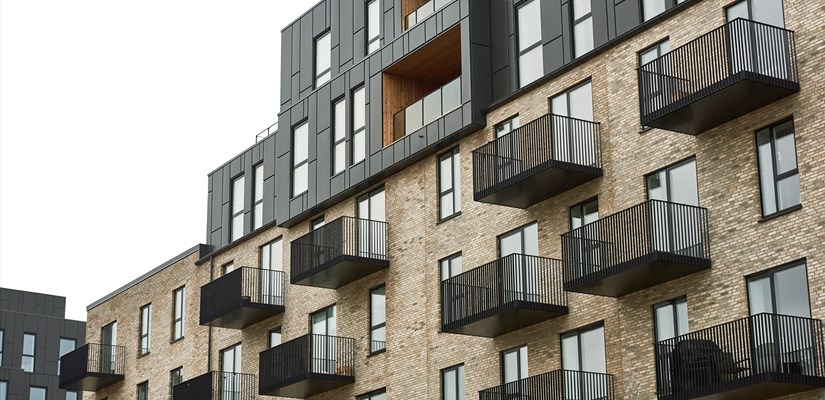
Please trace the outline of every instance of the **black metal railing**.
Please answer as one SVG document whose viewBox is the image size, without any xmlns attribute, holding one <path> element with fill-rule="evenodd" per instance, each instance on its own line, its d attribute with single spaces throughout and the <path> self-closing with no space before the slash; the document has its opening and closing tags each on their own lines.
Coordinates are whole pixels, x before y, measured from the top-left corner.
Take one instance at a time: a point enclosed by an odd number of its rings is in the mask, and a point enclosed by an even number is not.
<svg viewBox="0 0 825 400">
<path fill-rule="evenodd" d="M 744 73 L 752 77 L 757 76 L 769 83 L 779 84 L 783 81 L 799 82 L 794 32 L 774 26 L 739 18 L 720 27 L 639 67 L 638 71 L 640 107 L 643 125 L 704 96 L 709 92 L 715 92 L 729 85 L 729 79 Z"/>
<path fill-rule="evenodd" d="M 762 313 L 658 342 L 655 346 L 658 397 L 673 396 L 680 399 L 680 394 L 691 394 L 706 395 L 753 384 L 752 380 L 761 374 L 783 374 L 787 377 L 799 378 L 798 384 L 804 384 L 807 377 L 825 377 L 825 347 L 821 320 L 774 314 Z"/>
<path fill-rule="evenodd" d="M 551 114 L 547 114 L 522 126 L 503 136 L 496 139 L 473 151 L 473 180 L 475 193 L 499 190 L 501 185 L 512 184 L 514 179 L 522 179 L 546 169 L 549 162 L 554 161 L 592 167 L 601 168 L 600 127 L 599 123 Z"/>
<path fill-rule="evenodd" d="M 569 370 L 556 370 L 479 391 L 479 400 L 506 400 L 519 399 L 542 400 L 614 400 L 614 390 L 613 375 L 610 374 Z"/>
<path fill-rule="evenodd" d="M 562 235 L 562 249 L 565 283 L 585 277 L 592 279 L 600 279 L 612 273 L 609 268 L 649 256 L 654 253 L 668 253 L 674 256 L 686 259 L 710 259 L 710 251 L 707 212 L 705 208 L 657 200 L 648 201 L 585 225 Z"/>
<path fill-rule="evenodd" d="M 213 371 L 196 377 L 178 384 L 173 387 L 173 400 L 255 400 L 257 395 L 256 380 L 256 376 L 251 374 Z"/>
<path fill-rule="evenodd" d="M 256 135 L 256 143 L 260 142 L 262 140 L 272 134 L 277 132 L 278 123 L 276 120 L 276 122 Z"/>
<path fill-rule="evenodd" d="M 349 217 L 341 217 L 326 224 L 291 242 L 291 273 L 293 282 L 309 275 L 316 273 L 318 268 L 323 268 L 326 264 L 337 261 L 343 256 L 359 257 L 368 259 L 388 261 L 387 230 L 389 225 L 385 222 Z"/>
<path fill-rule="evenodd" d="M 289 341 L 260 353 L 259 366 L 260 388 L 282 387 L 307 379 L 309 374 L 333 375 L 354 377 L 354 355 L 355 341 L 351 338 L 322 335 L 309 334 Z"/>
<path fill-rule="evenodd" d="M 393 115 L 393 140 L 398 140 L 409 134 L 418 130 L 431 123 L 450 112 L 462 106 L 461 95 L 461 78 L 460 76 L 425 96 L 419 100 Z"/>
<path fill-rule="evenodd" d="M 238 310 L 250 303 L 278 306 L 284 306 L 285 275 L 283 271 L 262 269 L 247 267 L 240 267 L 212 281 L 201 287 L 201 297 L 200 320 L 203 324 Z"/>
<path fill-rule="evenodd" d="M 442 325 L 445 331 L 453 329 L 455 324 L 463 324 L 491 317 L 491 313 L 502 312 L 502 307 L 514 302 L 528 302 L 562 306 L 567 306 L 567 296 L 562 287 L 562 274 L 561 261 L 547 258 L 520 254 L 512 254 L 452 277 L 441 282 Z"/>
<path fill-rule="evenodd" d="M 92 343 L 88 343 L 66 354 L 60 358 L 60 387 L 79 381 L 91 374 L 124 375 L 124 370 L 125 356 L 126 350 L 124 346 L 117 346 Z"/>
</svg>

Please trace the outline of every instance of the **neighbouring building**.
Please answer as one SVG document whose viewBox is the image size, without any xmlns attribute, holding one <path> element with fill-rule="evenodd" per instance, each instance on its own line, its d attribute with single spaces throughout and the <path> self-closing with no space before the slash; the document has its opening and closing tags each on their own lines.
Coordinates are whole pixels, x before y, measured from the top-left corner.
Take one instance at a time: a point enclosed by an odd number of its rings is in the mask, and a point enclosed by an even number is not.
<svg viewBox="0 0 825 400">
<path fill-rule="evenodd" d="M 249 399 L 310 398 L 319 400 L 440 399 L 825 399 L 825 291 L 825 152 L 823 91 L 825 87 L 825 4 L 819 0 L 323 0 L 281 31 L 281 89 L 277 128 L 268 128 L 254 145 L 208 174 L 207 240 L 88 307 L 88 345 L 65 356 L 60 386 L 85 391 L 85 399 Z"/>
</svg>

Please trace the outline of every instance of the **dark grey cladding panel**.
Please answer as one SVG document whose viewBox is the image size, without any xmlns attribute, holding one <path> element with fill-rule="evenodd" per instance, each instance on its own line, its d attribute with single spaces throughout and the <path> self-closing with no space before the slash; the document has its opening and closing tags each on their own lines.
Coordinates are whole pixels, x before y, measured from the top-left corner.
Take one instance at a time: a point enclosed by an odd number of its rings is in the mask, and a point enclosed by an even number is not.
<svg viewBox="0 0 825 400">
<path fill-rule="evenodd" d="M 331 85 L 326 85 L 319 89 L 317 95 L 315 96 L 316 100 L 315 104 L 316 110 L 316 129 L 320 131 L 329 128 L 331 124 Z M 310 115 L 312 115 L 312 110 L 310 110 Z"/>
<path fill-rule="evenodd" d="M 543 0 L 541 4 L 542 24 L 542 37 L 544 44 L 558 37 L 563 35 L 563 32 L 571 32 L 563 29 L 563 16 L 562 14 L 566 8 L 562 8 L 562 0 Z M 591 0 L 595 2 L 600 0 Z"/>
<path fill-rule="evenodd" d="M 562 28 L 564 33 L 562 36 L 562 40 L 564 49 L 564 64 L 570 62 L 573 58 L 574 51 L 573 53 L 572 28 L 572 23 L 571 19 L 572 15 L 571 6 L 571 2 L 564 2 L 561 6 Z M 545 73 L 549 72 L 547 69 Z"/>
<path fill-rule="evenodd" d="M 366 161 L 365 161 L 352 166 L 349 171 L 350 185 L 351 186 L 358 184 L 366 178 Z"/>
<path fill-rule="evenodd" d="M 382 69 L 382 61 L 381 52 L 375 52 L 369 56 L 368 60 L 369 66 L 369 77 L 380 73 Z"/>
<path fill-rule="evenodd" d="M 364 83 L 366 78 L 365 73 L 365 64 L 367 64 L 363 62 L 355 65 L 349 72 L 350 85 L 350 89 L 355 88 Z"/>
<path fill-rule="evenodd" d="M 307 204 L 316 204 L 317 195 L 316 180 L 312 179 L 312 177 L 317 177 L 318 173 L 319 172 L 317 168 L 318 164 L 317 161 L 311 158 L 311 160 L 308 165 L 308 190 L 305 196 Z M 310 147 L 314 147 L 314 141 L 310 140 Z M 308 205 L 306 206 L 308 209 Z"/>
<path fill-rule="evenodd" d="M 346 177 L 347 179 L 346 173 L 341 173 L 332 177 L 330 181 L 330 196 L 333 196 L 343 191 L 346 187 Z"/>
<path fill-rule="evenodd" d="M 275 134 L 272 134 L 264 139 L 263 144 L 264 176 L 265 180 L 275 175 L 276 144 L 277 142 L 276 136 L 280 134 L 276 132 Z"/>
<path fill-rule="evenodd" d="M 315 186 L 317 197 L 324 199 L 329 197 L 329 181 L 332 168 L 330 163 L 331 161 L 331 145 L 332 141 L 330 128 L 322 130 L 317 136 L 316 141 L 317 157 L 315 162 L 317 173 L 314 175 L 310 175 L 310 177 L 315 176 L 316 182 Z"/>
<path fill-rule="evenodd" d="M 395 15 L 394 11 L 391 7 L 389 10 L 385 10 L 382 14 L 383 18 L 381 24 L 380 43 L 383 45 L 388 43 L 396 37 L 396 33 L 395 32 L 396 26 L 394 22 Z M 384 5 L 391 3 L 388 1 L 384 1 Z"/>
<path fill-rule="evenodd" d="M 368 136 L 368 154 L 373 154 L 381 150 L 383 146 L 383 136 L 382 131 L 383 127 L 382 102 L 382 78 L 381 74 L 376 74 L 370 78 L 369 93 L 368 99 L 369 103 L 367 115 L 368 115 L 368 123 L 371 128 L 371 132 Z"/>
<path fill-rule="evenodd" d="M 264 200 L 263 209 L 264 207 L 263 218 L 264 221 L 271 221 L 275 219 L 274 208 L 275 200 L 275 177 L 269 177 L 264 180 L 263 192 Z"/>
<path fill-rule="evenodd" d="M 441 12 L 442 28 L 451 26 L 459 22 L 461 18 L 460 11 L 460 7 L 458 2 L 454 2 L 445 7 Z"/>
<path fill-rule="evenodd" d="M 363 0 L 352 0 L 352 4 L 351 8 L 353 13 L 353 31 L 357 31 L 365 28 L 366 6 L 366 2 Z"/>
<path fill-rule="evenodd" d="M 289 213 L 291 205 L 290 194 L 291 190 L 291 171 L 290 158 L 289 154 L 284 154 L 286 155 L 279 156 L 276 161 L 276 171 L 283 171 L 275 182 L 275 192 L 278 197 L 278 208 L 275 209 L 277 221 L 285 221 L 291 217 Z"/>
<path fill-rule="evenodd" d="M 641 21 L 641 11 L 639 2 L 630 0 L 625 0 L 615 5 L 615 35 L 617 36 L 625 33 L 631 29 L 639 25 Z"/>
<path fill-rule="evenodd" d="M 546 71 L 556 70 L 564 65 L 564 59 L 565 55 L 563 43 L 565 39 L 559 37 L 543 46 L 543 50 L 544 66 Z"/>
<path fill-rule="evenodd" d="M 354 53 L 353 52 L 353 35 L 354 31 L 353 26 L 353 1 L 361 1 L 359 0 L 340 0 L 340 2 L 333 2 L 340 4 L 340 13 L 338 14 L 333 13 L 333 18 L 337 18 L 340 24 L 340 54 L 341 54 L 339 62 L 342 70 L 347 64 L 345 63 L 352 61 Z"/>
<path fill-rule="evenodd" d="M 340 13 L 341 11 L 341 0 L 330 0 L 326 1 L 328 12 L 328 23 L 330 28 L 333 33 L 331 37 L 331 44 L 334 48 L 339 45 L 341 40 L 341 36 L 346 35 L 341 29 Z M 335 63 L 333 63 L 333 67 L 336 67 Z"/>
<path fill-rule="evenodd" d="M 425 43 L 426 35 L 425 28 L 425 24 L 418 24 L 410 29 L 408 29 L 407 36 L 409 39 L 409 44 L 408 51 L 413 50 L 421 46 Z"/>
<path fill-rule="evenodd" d="M 215 207 L 213 205 L 213 192 L 209 191 L 207 194 L 207 216 L 206 239 L 206 243 L 209 243 L 209 239 L 213 228 L 213 216 Z"/>
<path fill-rule="evenodd" d="M 221 234 L 221 239 L 219 243 L 221 247 L 222 246 L 230 242 L 230 235 L 231 213 L 230 204 L 226 203 L 221 206 L 221 227 L 222 225 Z"/>
<path fill-rule="evenodd" d="M 233 176 L 231 174 L 231 169 L 229 165 L 227 165 L 222 168 L 223 172 L 222 185 L 223 186 L 222 193 L 222 204 L 228 204 L 231 199 L 231 186 L 230 182 Z"/>
<path fill-rule="evenodd" d="M 512 24 L 513 8 L 509 6 L 510 1 L 491 1 L 490 23 L 489 27 L 491 40 L 492 54 L 492 70 L 499 71 L 511 64 L 511 54 L 510 41 L 514 42 L 515 37 L 509 26 Z M 471 25 L 475 25 L 474 21 L 470 21 Z"/>
<path fill-rule="evenodd" d="M 313 37 L 316 37 L 329 28 L 326 15 L 327 11 L 327 0 L 316 5 L 312 12 L 313 28 Z"/>
<path fill-rule="evenodd" d="M 303 91 L 311 88 L 314 82 L 314 69 L 313 61 L 314 41 L 315 35 L 313 35 L 312 13 L 307 13 L 300 19 L 300 44 L 299 53 L 301 58 L 300 63 L 300 85 L 299 89 Z"/>
<path fill-rule="evenodd" d="M 316 157 L 316 144 L 314 139 L 313 141 L 313 135 L 317 135 L 319 130 L 317 120 L 320 112 L 319 112 L 317 104 L 317 96 L 311 96 L 305 100 L 309 105 L 308 120 L 307 118 L 309 135 L 308 140 L 309 141 L 308 148 L 308 156 L 309 160 L 314 160 Z M 323 107 L 326 109 L 329 107 Z"/>
<path fill-rule="evenodd" d="M 288 27 L 282 32 L 281 41 L 282 48 L 281 53 L 281 73 L 280 86 L 281 105 L 288 105 L 291 99 L 292 67 L 293 52 L 292 51 L 292 27 Z"/>
<path fill-rule="evenodd" d="M 393 61 L 396 61 L 403 57 L 405 53 L 404 48 L 404 41 L 402 40 L 395 40 L 392 44 L 393 57 Z"/>
<path fill-rule="evenodd" d="M 607 42 L 609 38 L 608 31 L 608 1 L 612 2 L 612 0 L 592 0 L 592 7 L 593 25 L 594 33 L 594 47 L 598 47 Z"/>
<path fill-rule="evenodd" d="M 214 245 L 216 249 L 217 248 L 221 247 L 225 244 L 222 241 L 222 229 L 220 228 L 215 231 L 211 232 L 208 238 L 208 243 Z"/>
<path fill-rule="evenodd" d="M 307 192 L 291 199 L 289 202 L 289 209 L 290 217 L 296 216 L 304 210 L 308 208 L 307 205 Z"/>
<path fill-rule="evenodd" d="M 244 156 L 243 154 L 233 159 L 230 163 L 230 179 L 233 179 L 239 175 L 243 173 L 244 169 L 243 170 L 244 164 Z"/>
<path fill-rule="evenodd" d="M 332 100 L 337 99 L 345 95 L 348 91 L 346 81 L 347 83 L 347 73 L 334 79 L 329 86 L 330 90 L 330 99 Z"/>
<path fill-rule="evenodd" d="M 511 92 L 510 89 L 511 85 L 515 85 L 511 80 L 511 71 L 509 67 L 496 71 L 493 75 L 493 100 L 496 100 L 502 98 Z"/>
<path fill-rule="evenodd" d="M 294 99 L 293 102 L 298 101 L 300 94 L 300 73 L 295 73 L 291 79 L 292 83 L 291 84 L 291 98 Z M 299 58 L 297 51 L 295 54 L 295 59 Z"/>
<path fill-rule="evenodd" d="M 301 41 L 301 25 L 300 20 L 298 20 L 292 24 L 290 28 L 292 33 L 292 41 L 290 57 L 292 59 L 292 63 L 291 74 L 295 75 L 300 73 L 301 63 L 300 51 Z"/>
<path fill-rule="evenodd" d="M 395 60 L 393 56 L 393 46 L 387 46 L 380 51 L 381 55 L 381 62 L 382 64 L 381 69 L 384 69 L 390 66 Z"/>
<path fill-rule="evenodd" d="M 380 150 L 374 154 L 370 155 L 369 160 L 369 176 L 373 176 L 381 172 L 383 168 L 382 156 L 382 152 Z"/>
<path fill-rule="evenodd" d="M 340 60 L 340 45 L 336 45 L 331 48 L 331 76 L 335 76 L 339 74 L 341 69 L 339 66 L 340 64 L 339 60 Z"/>
<path fill-rule="evenodd" d="M 438 26 L 437 22 L 440 17 L 441 13 L 436 13 L 430 17 L 425 20 L 423 24 L 425 29 L 425 40 L 429 42 L 430 40 L 434 39 L 437 35 L 441 33 L 441 31 Z"/>
</svg>

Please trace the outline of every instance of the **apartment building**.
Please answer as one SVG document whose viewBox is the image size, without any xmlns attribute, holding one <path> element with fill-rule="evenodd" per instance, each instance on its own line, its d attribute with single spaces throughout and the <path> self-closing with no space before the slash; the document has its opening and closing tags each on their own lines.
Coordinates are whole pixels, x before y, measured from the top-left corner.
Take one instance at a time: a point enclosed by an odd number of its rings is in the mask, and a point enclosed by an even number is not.
<svg viewBox="0 0 825 400">
<path fill-rule="evenodd" d="M 4 288 L 0 288 L 0 400 L 80 400 L 80 392 L 60 389 L 58 379 L 64 365 L 60 361 L 60 357 L 84 345 L 86 335 L 84 322 L 65 319 L 66 301 L 64 297 Z"/>
<path fill-rule="evenodd" d="M 86 390 L 86 399 L 468 399 L 796 399 L 825 398 L 825 339 L 821 328 L 825 214 L 817 208 L 825 199 L 822 128 L 823 50 L 823 3 L 786 0 L 323 0 L 282 31 L 281 100 L 277 129 L 208 175 L 207 243 L 194 247 L 89 307 L 87 342 L 100 344 L 100 351 L 66 355 L 88 361 L 74 380 L 61 378 L 61 386 Z"/>
</svg>

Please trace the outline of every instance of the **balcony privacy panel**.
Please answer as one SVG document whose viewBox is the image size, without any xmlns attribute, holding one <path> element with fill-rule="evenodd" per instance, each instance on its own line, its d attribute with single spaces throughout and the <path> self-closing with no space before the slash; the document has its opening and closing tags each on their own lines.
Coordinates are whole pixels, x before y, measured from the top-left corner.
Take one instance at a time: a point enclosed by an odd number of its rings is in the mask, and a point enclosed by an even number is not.
<svg viewBox="0 0 825 400">
<path fill-rule="evenodd" d="M 125 363 L 125 347 L 93 343 L 89 343 L 64 355 L 60 360 L 60 370 L 59 385 L 60 389 L 94 391 L 123 379 Z"/>
<path fill-rule="evenodd" d="M 762 313 L 655 343 L 657 390 L 659 398 L 676 399 L 696 398 L 773 381 L 791 385 L 787 388 L 763 386 L 753 398 L 766 398 L 810 389 L 817 386 L 825 386 L 825 345 L 821 321 L 808 318 Z"/>
<path fill-rule="evenodd" d="M 328 390 L 332 387 L 354 382 L 355 345 L 354 339 L 334 336 L 309 334 L 289 341 L 260 353 L 259 372 L 259 393 L 293 397 L 302 397 Z M 331 385 L 322 381 L 338 382 Z"/>
<path fill-rule="evenodd" d="M 255 400 L 257 395 L 255 383 L 256 379 L 255 375 L 238 373 L 222 372 L 210 372 L 178 384 L 173 387 L 173 400 Z"/>
<path fill-rule="evenodd" d="M 568 370 L 556 370 L 547 373 L 541 374 L 480 391 L 478 400 L 506 400 L 519 399 L 542 400 L 614 400 L 613 376 L 609 374 Z"/>
</svg>

